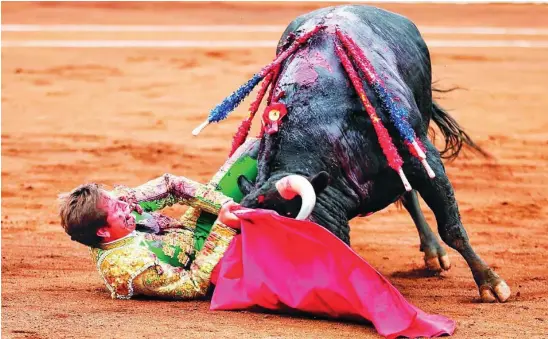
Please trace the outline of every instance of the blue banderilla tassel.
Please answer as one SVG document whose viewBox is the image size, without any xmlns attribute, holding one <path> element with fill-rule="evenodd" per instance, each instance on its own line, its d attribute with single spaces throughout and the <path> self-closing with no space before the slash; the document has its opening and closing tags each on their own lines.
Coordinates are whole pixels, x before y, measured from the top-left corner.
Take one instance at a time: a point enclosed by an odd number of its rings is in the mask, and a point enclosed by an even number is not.
<svg viewBox="0 0 548 339">
<path fill-rule="evenodd" d="M 246 98 L 263 78 L 260 74 L 255 74 L 252 78 L 226 98 L 211 111 L 208 118 L 208 122 L 218 122 L 225 119 L 228 115 L 231 112 Z"/>
<path fill-rule="evenodd" d="M 265 76 L 260 73 L 256 74 L 249 80 L 243 85 L 226 98 L 219 104 L 214 108 L 211 111 L 206 121 L 205 121 L 193 131 L 193 135 L 197 135 L 206 126 L 210 123 L 214 122 L 218 122 L 225 119 L 253 90 L 257 85 Z"/>
<path fill-rule="evenodd" d="M 407 109 L 396 103 L 392 96 L 379 82 L 373 83 L 373 87 L 378 96 L 379 96 L 384 107 L 390 114 L 390 118 L 392 122 L 404 140 L 412 144 L 416 137 L 415 133 L 407 119 L 409 115 Z"/>
</svg>

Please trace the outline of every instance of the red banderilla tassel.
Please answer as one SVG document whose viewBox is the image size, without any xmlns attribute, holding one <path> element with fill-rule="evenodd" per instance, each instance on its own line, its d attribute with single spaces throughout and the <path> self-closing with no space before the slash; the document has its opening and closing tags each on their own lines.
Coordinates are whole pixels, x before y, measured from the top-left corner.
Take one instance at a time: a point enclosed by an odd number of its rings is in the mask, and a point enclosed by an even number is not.
<svg viewBox="0 0 548 339">
<path fill-rule="evenodd" d="M 232 144 L 232 148 L 230 152 L 229 157 L 233 155 L 236 150 L 244 143 L 248 135 L 251 128 L 252 121 L 261 103 L 268 88 L 272 81 L 275 72 L 270 72 L 265 78 L 262 83 L 256 98 L 250 105 L 248 117 L 242 121 L 236 133 L 233 138 Z"/>
<path fill-rule="evenodd" d="M 378 86 L 382 86 L 383 82 L 380 76 L 379 77 L 373 66 L 367 58 L 360 47 L 355 42 L 352 38 L 337 29 L 336 34 L 352 58 L 364 75 L 368 83 L 372 85 L 377 84 Z M 411 154 L 420 160 L 430 178 L 434 178 L 435 174 L 427 162 L 425 148 L 413 132 L 412 143 L 406 142 L 406 143 Z"/>
<path fill-rule="evenodd" d="M 349 58 L 339 42 L 335 40 L 335 50 L 352 83 L 362 102 L 366 111 L 372 122 L 377 135 L 378 140 L 382 150 L 387 159 L 389 166 L 398 173 L 407 192 L 413 190 L 402 170 L 403 161 L 392 141 L 391 137 L 378 116 L 374 107 L 372 106 L 367 97 L 360 78 Z"/>
</svg>

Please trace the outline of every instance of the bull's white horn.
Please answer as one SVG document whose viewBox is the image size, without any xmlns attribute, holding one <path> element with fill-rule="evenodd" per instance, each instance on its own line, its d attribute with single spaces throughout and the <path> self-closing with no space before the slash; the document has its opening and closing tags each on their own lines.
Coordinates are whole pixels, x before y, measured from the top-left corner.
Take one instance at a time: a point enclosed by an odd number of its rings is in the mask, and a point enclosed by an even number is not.
<svg viewBox="0 0 548 339">
<path fill-rule="evenodd" d="M 313 187 L 309 180 L 303 176 L 299 175 L 289 175 L 276 182 L 275 186 L 282 197 L 287 200 L 292 199 L 297 195 L 301 196 L 302 202 L 301 208 L 296 218 L 298 220 L 304 220 L 311 214 L 316 202 L 316 195 Z"/>
<path fill-rule="evenodd" d="M 195 136 L 197 136 L 209 123 L 208 119 L 206 119 L 206 120 L 192 131 L 192 134 Z"/>
</svg>

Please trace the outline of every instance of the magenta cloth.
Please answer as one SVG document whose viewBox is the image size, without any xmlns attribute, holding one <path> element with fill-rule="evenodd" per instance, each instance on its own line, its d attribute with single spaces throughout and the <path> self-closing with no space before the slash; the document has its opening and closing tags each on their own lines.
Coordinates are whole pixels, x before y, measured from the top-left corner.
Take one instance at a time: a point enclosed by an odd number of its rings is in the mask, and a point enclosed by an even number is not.
<svg viewBox="0 0 548 339">
<path fill-rule="evenodd" d="M 299 221 L 283 217 L 274 212 L 265 210 L 241 210 L 236 212 L 241 219 L 241 233 L 234 238 L 223 259 L 216 268 L 213 282 L 216 286 L 212 297 L 211 310 L 239 310 L 253 308 L 257 306 L 271 310 L 295 310 L 333 318 L 367 319 L 372 322 L 379 334 L 388 338 L 395 338 L 399 336 L 414 337 L 432 337 L 454 333 L 455 322 L 443 316 L 427 314 L 406 301 L 395 287 L 348 246 L 321 226 L 308 221 Z"/>
</svg>

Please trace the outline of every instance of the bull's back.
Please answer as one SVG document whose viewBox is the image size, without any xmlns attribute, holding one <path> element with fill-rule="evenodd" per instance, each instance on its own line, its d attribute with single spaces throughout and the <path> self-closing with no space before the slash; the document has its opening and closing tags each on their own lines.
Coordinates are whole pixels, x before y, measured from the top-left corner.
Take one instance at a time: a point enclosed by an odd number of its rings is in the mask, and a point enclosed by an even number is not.
<svg viewBox="0 0 548 339">
<path fill-rule="evenodd" d="M 328 26 L 309 40 L 307 44 L 284 62 L 278 86 L 286 94 L 280 101 L 286 104 L 289 112 L 280 129 L 280 150 L 277 162 L 279 168 L 289 172 L 307 172 L 307 168 L 322 168 L 328 170 L 333 177 L 351 177 L 355 185 L 364 187 L 381 173 L 389 170 L 377 140 L 375 131 L 333 48 L 336 28 L 351 36 L 360 47 L 380 75 L 389 91 L 401 99 L 401 103 L 410 107 L 416 104 L 416 97 L 430 89 L 430 63 L 427 49 L 415 26 L 406 18 L 374 7 L 352 5 L 324 8 L 299 17 L 289 25 L 280 43 L 284 42 L 291 32 L 298 36 L 318 25 Z M 381 106 L 371 88 L 365 83 L 366 94 L 376 108 Z M 377 110 L 387 128 L 390 124 L 387 117 Z M 412 124 L 418 126 L 421 116 L 410 119 Z"/>
<path fill-rule="evenodd" d="M 429 114 L 431 107 L 431 68 L 429 52 L 425 43 L 416 26 L 406 17 L 375 7 L 364 5 L 344 5 L 319 9 L 301 16 L 290 23 L 281 38 L 279 44 L 279 49 L 286 40 L 289 34 L 293 33 L 297 36 L 312 29 L 315 25 L 327 25 L 326 29 L 317 36 L 309 41 L 310 48 L 317 50 L 329 56 L 328 60 L 333 60 L 335 65 L 331 64 L 332 69 L 337 69 L 338 60 L 334 57 L 332 33 L 338 28 L 350 36 L 361 48 L 374 67 L 383 77 L 389 90 L 397 96 L 403 99 L 403 104 L 412 110 L 416 104 L 419 111 Z M 408 102 L 411 98 L 415 99 L 416 103 Z"/>
</svg>

